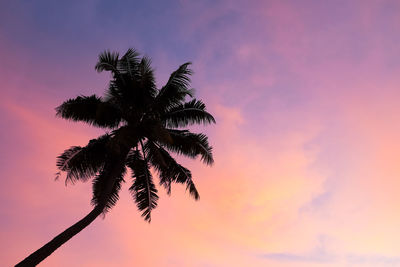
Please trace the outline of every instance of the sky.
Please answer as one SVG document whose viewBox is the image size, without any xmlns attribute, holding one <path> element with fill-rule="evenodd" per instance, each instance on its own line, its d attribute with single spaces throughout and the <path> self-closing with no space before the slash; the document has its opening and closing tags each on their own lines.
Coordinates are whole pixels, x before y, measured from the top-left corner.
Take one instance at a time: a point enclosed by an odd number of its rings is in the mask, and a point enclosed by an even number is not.
<svg viewBox="0 0 400 267">
<path fill-rule="evenodd" d="M 215 116 L 217 123 L 197 130 L 208 134 L 214 150 L 215 165 L 209 167 L 196 160 L 178 159 L 192 171 L 201 199 L 195 202 L 181 185 L 174 186 L 170 197 L 161 190 L 159 204 L 149 224 L 141 218 L 125 184 L 118 203 L 104 218 L 99 218 L 46 259 L 40 266 L 277 266 L 400 266 L 400 140 L 400 2 L 396 0 L 307 0 L 245 1 L 239 0 L 191 1 L 187 0 L 155 1 L 0 1 L 0 125 L 0 262 L 3 267 L 15 264 L 91 211 L 91 182 L 65 186 L 62 180 L 54 181 L 56 156 L 72 145 L 83 145 L 104 131 L 81 124 L 55 118 L 55 108 L 65 100 L 80 95 L 103 94 L 110 78 L 107 73 L 97 73 L 94 69 L 98 54 L 107 49 L 123 53 L 131 47 L 152 58 L 159 88 L 180 64 L 191 60 L 194 73 L 192 83 L 197 97 L 206 103 L 208 111 Z"/>
</svg>

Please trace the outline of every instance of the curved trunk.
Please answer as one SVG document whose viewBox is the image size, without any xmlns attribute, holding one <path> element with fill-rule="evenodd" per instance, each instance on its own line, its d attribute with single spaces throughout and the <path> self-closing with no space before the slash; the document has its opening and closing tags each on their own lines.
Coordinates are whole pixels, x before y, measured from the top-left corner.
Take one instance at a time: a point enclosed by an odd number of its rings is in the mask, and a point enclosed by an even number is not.
<svg viewBox="0 0 400 267">
<path fill-rule="evenodd" d="M 102 212 L 103 208 L 99 207 L 95 207 L 91 212 L 82 219 L 58 235 L 46 244 L 19 263 L 15 267 L 35 266 L 38 264 L 51 254 L 58 248 L 82 230 L 96 219 Z"/>
</svg>

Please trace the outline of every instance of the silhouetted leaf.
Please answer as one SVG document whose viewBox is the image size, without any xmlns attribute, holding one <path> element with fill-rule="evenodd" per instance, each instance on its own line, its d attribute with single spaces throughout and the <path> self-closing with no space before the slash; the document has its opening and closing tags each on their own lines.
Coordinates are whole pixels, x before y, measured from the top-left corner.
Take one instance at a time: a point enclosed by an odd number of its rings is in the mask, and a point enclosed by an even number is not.
<svg viewBox="0 0 400 267">
<path fill-rule="evenodd" d="M 184 155 L 192 158 L 196 158 L 199 154 L 203 162 L 208 165 L 212 165 L 214 161 L 212 153 L 212 147 L 209 145 L 207 136 L 203 134 L 198 134 L 192 133 L 187 130 L 178 130 L 168 129 L 173 143 L 162 143 L 167 149 L 176 153 Z"/>
<path fill-rule="evenodd" d="M 125 174 L 126 170 L 125 165 L 118 162 L 108 161 L 102 171 L 97 175 L 93 181 L 93 192 L 92 203 L 94 206 L 99 205 L 104 206 L 104 214 L 108 211 L 115 205 L 119 198 L 119 192 L 121 188 L 121 185 L 124 180 L 123 178 Z"/>
<path fill-rule="evenodd" d="M 108 102 L 103 102 L 101 97 L 97 97 L 95 94 L 90 96 L 79 96 L 73 99 L 70 99 L 64 102 L 63 104 L 56 108 L 56 115 L 65 119 L 76 121 L 82 121 L 95 126 L 101 127 L 112 128 L 117 127 L 121 120 L 121 113 L 119 109 L 114 105 Z"/>
<path fill-rule="evenodd" d="M 154 167 L 158 172 L 160 176 L 160 184 L 166 188 L 168 195 L 171 191 L 171 182 L 186 183 L 190 194 L 197 200 L 199 199 L 199 195 L 197 191 L 193 182 L 191 173 L 188 169 L 177 163 L 175 159 L 163 148 L 159 145 L 157 145 L 153 142 L 149 141 L 145 143 L 145 150 L 148 156 L 149 161 Z"/>
<path fill-rule="evenodd" d="M 104 135 L 96 139 L 90 140 L 88 144 L 84 147 L 74 146 L 69 149 L 65 150 L 61 155 L 57 157 L 57 166 L 59 170 L 67 173 L 66 179 L 66 183 L 69 182 L 73 183 L 78 180 L 85 181 L 90 178 L 96 175 L 103 167 L 106 161 L 106 153 L 107 155 L 106 147 L 108 140 L 109 142 L 110 135 Z"/>
<path fill-rule="evenodd" d="M 148 164 L 146 160 L 142 158 L 139 151 L 133 151 L 128 157 L 127 162 L 127 166 L 132 170 L 133 176 L 133 183 L 129 190 L 130 190 L 139 210 L 143 211 L 142 215 L 147 221 L 151 222 L 151 211 L 156 208 L 158 199 L 157 190 L 153 182 L 151 173 L 150 173 Z"/>
<path fill-rule="evenodd" d="M 190 84 L 190 75 L 194 72 L 187 67 L 192 63 L 188 62 L 179 67 L 177 70 L 172 73 L 167 83 L 159 92 L 155 99 L 154 105 L 154 109 L 161 111 L 163 111 L 171 107 L 184 101 L 186 96 L 193 97 L 193 91 L 189 88 Z"/>
<path fill-rule="evenodd" d="M 183 127 L 194 124 L 204 124 L 215 123 L 215 119 L 212 115 L 205 111 L 205 104 L 199 100 L 194 99 L 189 102 L 179 104 L 168 109 L 162 117 L 162 120 L 166 122 L 166 127 Z"/>
<path fill-rule="evenodd" d="M 103 51 L 105 52 L 100 53 L 98 61 L 95 67 L 96 71 L 100 72 L 105 71 L 111 71 L 115 73 L 117 73 L 117 65 L 119 58 L 119 53 L 115 52 L 110 52 L 109 50 Z"/>
</svg>

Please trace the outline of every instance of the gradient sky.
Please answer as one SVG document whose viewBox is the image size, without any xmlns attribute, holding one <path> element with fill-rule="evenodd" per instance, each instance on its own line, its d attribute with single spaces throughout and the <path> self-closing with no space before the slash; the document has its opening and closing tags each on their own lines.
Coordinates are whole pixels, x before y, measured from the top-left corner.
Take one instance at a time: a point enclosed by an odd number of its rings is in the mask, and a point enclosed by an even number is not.
<svg viewBox="0 0 400 267">
<path fill-rule="evenodd" d="M 104 219 L 100 218 L 51 255 L 41 266 L 351 266 L 400 266 L 400 31 L 400 1 L 371 0 L 237 1 L 53 1 L 21 1 L 0 2 L 0 122 L 2 126 L 0 133 L 0 265 L 8 266 L 18 262 L 89 212 L 91 195 L 90 183 L 64 187 L 63 181 L 54 181 L 56 156 L 69 146 L 85 144 L 103 131 L 56 118 L 54 108 L 67 99 L 82 94 L 103 94 L 109 77 L 106 73 L 97 74 L 94 69 L 98 54 L 106 49 L 124 52 L 131 46 L 152 58 L 159 87 L 165 82 L 170 73 L 186 61 L 193 61 L 193 87 L 218 122 L 204 130 L 209 136 L 214 149 L 216 164 L 210 168 L 197 161 L 181 159 L 192 171 L 202 199 L 195 203 L 180 185 L 174 186 L 171 198 L 163 193 L 150 225 L 142 219 L 125 186 L 118 204 Z"/>
</svg>

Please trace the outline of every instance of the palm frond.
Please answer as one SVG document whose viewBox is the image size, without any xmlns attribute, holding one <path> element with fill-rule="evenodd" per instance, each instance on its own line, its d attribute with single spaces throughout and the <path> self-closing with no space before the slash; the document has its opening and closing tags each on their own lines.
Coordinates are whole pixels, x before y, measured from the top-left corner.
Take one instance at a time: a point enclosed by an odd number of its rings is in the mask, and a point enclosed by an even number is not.
<svg viewBox="0 0 400 267">
<path fill-rule="evenodd" d="M 92 189 L 93 189 L 92 205 L 96 206 L 100 206 L 104 207 L 103 213 L 105 213 L 111 209 L 115 205 L 119 198 L 119 192 L 121 188 L 122 182 L 124 182 L 123 178 L 125 174 L 126 170 L 125 166 L 114 162 L 107 162 L 101 173 L 97 175 L 93 181 Z"/>
<path fill-rule="evenodd" d="M 62 104 L 56 108 L 56 116 L 62 117 L 62 118 L 74 121 L 82 121 L 95 126 L 101 127 L 112 128 L 117 127 L 121 120 L 121 111 L 115 106 L 108 102 L 102 101 L 102 98 L 95 95 L 90 96 L 79 96 L 73 99 L 69 99 Z"/>
<path fill-rule="evenodd" d="M 151 59 L 145 56 L 143 56 L 139 64 L 140 85 L 140 86 L 144 93 L 146 97 L 153 99 L 157 92 L 156 87 L 154 75 L 154 71 L 151 66 Z"/>
<path fill-rule="evenodd" d="M 148 140 L 145 145 L 145 150 L 148 156 L 149 161 L 154 168 L 158 171 L 160 178 L 160 184 L 166 188 L 168 194 L 172 193 L 171 192 L 171 182 L 186 183 L 188 189 L 190 194 L 197 200 L 199 199 L 199 194 L 197 191 L 192 179 L 192 175 L 189 170 L 178 163 L 176 161 L 162 146 L 156 144 L 152 141 Z"/>
<path fill-rule="evenodd" d="M 210 113 L 206 112 L 206 107 L 204 103 L 199 100 L 194 99 L 185 103 L 181 103 L 168 109 L 162 117 L 162 119 L 166 124 L 167 127 L 183 127 L 194 124 L 201 124 L 207 125 L 205 124 L 215 123 L 215 119 Z"/>
<path fill-rule="evenodd" d="M 111 52 L 107 50 L 101 53 L 100 53 L 98 61 L 96 65 L 95 66 L 95 70 L 98 72 L 107 71 L 111 71 L 116 74 L 118 73 L 117 66 L 117 64 L 119 60 L 119 53 L 117 52 Z"/>
<path fill-rule="evenodd" d="M 140 152 L 136 150 L 131 152 L 127 159 L 127 166 L 132 170 L 133 178 L 134 178 L 132 186 L 129 189 L 138 207 L 139 211 L 143 211 L 142 215 L 146 221 L 151 222 L 151 211 L 156 208 L 158 199 L 157 190 L 153 182 L 152 176 L 149 170 L 149 167 L 146 159 L 141 156 Z"/>
<path fill-rule="evenodd" d="M 193 97 L 193 91 L 189 88 L 190 84 L 190 76 L 193 72 L 188 66 L 192 63 L 188 62 L 179 67 L 177 70 L 172 73 L 167 83 L 159 92 L 155 100 L 155 104 L 154 108 L 158 110 L 162 111 L 172 106 L 180 103 L 185 100 L 185 97 L 188 96 Z"/>
<path fill-rule="evenodd" d="M 138 65 L 140 61 L 139 57 L 140 55 L 135 49 L 129 48 L 126 53 L 122 56 L 120 60 L 118 61 L 117 66 L 118 71 L 123 74 L 127 74 L 130 78 L 134 80 L 136 77 L 138 70 Z"/>
<path fill-rule="evenodd" d="M 82 181 L 86 181 L 90 178 L 94 176 L 100 171 L 101 171 L 105 163 L 106 159 L 106 146 L 109 140 L 109 135 L 103 135 L 96 139 L 90 140 L 88 144 L 84 147 L 74 146 L 66 150 L 60 155 L 57 158 L 57 162 L 56 164 L 59 170 L 67 173 L 66 178 L 66 184 L 69 182 L 74 183 L 79 180 Z"/>
<path fill-rule="evenodd" d="M 208 138 L 205 134 L 198 134 L 192 133 L 187 130 L 179 130 L 167 129 L 171 137 L 172 141 L 171 143 L 164 142 L 162 145 L 169 150 L 178 154 L 181 154 L 191 158 L 195 158 L 200 154 L 202 162 L 208 165 L 212 165 L 214 161 L 212 153 L 212 147 L 209 145 Z"/>
<path fill-rule="evenodd" d="M 187 186 L 186 188 L 193 197 L 195 200 L 199 200 L 200 198 L 200 196 L 197 190 L 193 181 L 191 180 L 187 182 Z"/>
</svg>

